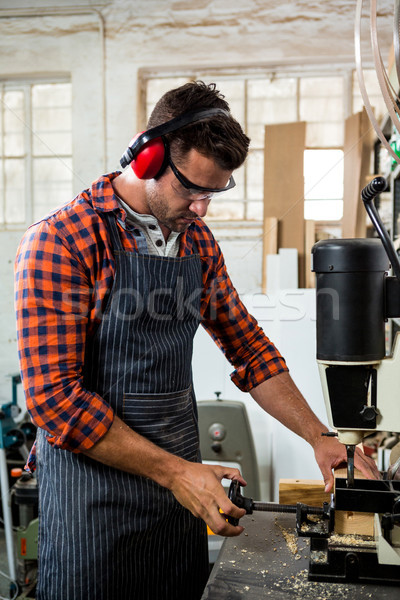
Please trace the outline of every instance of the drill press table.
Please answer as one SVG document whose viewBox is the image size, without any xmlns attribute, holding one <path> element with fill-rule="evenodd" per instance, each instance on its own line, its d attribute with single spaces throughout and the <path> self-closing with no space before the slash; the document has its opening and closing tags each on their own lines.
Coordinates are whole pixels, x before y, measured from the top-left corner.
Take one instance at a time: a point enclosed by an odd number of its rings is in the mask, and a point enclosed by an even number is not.
<svg viewBox="0 0 400 600">
<path fill-rule="evenodd" d="M 375 598 L 382 600 L 398 600 L 400 592 L 399 586 L 347 583 L 308 582 L 309 538 L 298 537 L 295 528 L 295 514 L 256 513 L 241 518 L 245 531 L 238 537 L 225 539 L 203 594 L 202 600 L 238 600 L 244 598 L 250 600 L 258 600 L 270 598 L 276 600 L 298 599 L 309 600 L 361 600 Z"/>
</svg>

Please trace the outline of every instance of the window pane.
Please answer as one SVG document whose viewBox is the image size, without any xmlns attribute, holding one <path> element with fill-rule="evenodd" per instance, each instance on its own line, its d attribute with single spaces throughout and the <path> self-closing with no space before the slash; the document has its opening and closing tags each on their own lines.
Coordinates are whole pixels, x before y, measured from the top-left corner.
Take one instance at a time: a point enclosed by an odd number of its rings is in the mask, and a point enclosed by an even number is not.
<svg viewBox="0 0 400 600">
<path fill-rule="evenodd" d="M 41 218 L 50 211 L 70 200 L 72 196 L 72 159 L 66 159 L 61 160 L 57 158 L 36 158 L 33 160 L 34 200 L 34 220 Z"/>
<path fill-rule="evenodd" d="M 266 124 L 289 122 L 297 120 L 296 85 L 296 80 L 292 78 L 273 81 L 265 80 L 248 81 L 248 113 L 247 117 L 248 127 L 247 133 L 251 139 L 252 148 L 264 148 L 264 129 Z"/>
<path fill-rule="evenodd" d="M 343 146 L 344 140 L 344 121 L 334 122 L 336 123 L 322 122 L 312 123 L 308 122 L 306 128 L 306 146 L 310 148 L 322 147 L 330 147 L 335 146 L 339 147 Z"/>
<path fill-rule="evenodd" d="M 311 200 L 306 200 L 304 204 L 304 215 L 306 220 L 325 221 L 339 221 L 343 215 L 343 200 L 325 200 L 322 202 Z"/>
<path fill-rule="evenodd" d="M 344 113 L 344 82 L 343 77 L 310 77 L 300 79 L 300 120 L 307 121 L 306 140 L 306 145 L 310 147 L 316 146 L 323 147 L 342 146 L 344 129 L 343 125 Z"/>
<path fill-rule="evenodd" d="M 2 123 L 3 119 L 2 116 L 4 104 L 3 99 L 3 94 L 0 86 L 0 157 L 3 156 L 3 131 L 2 127 L 3 127 Z"/>
<path fill-rule="evenodd" d="M 214 203 L 214 200 L 227 202 L 232 201 L 232 202 L 243 201 L 244 197 L 244 166 L 242 166 L 233 173 L 236 184 L 236 186 L 227 192 L 223 192 L 220 196 L 217 194 L 214 196 L 213 201 Z"/>
<path fill-rule="evenodd" d="M 71 84 L 67 82 L 63 83 L 41 84 L 32 85 L 32 105 L 34 108 L 59 107 L 71 106 L 72 94 Z"/>
<path fill-rule="evenodd" d="M 343 151 L 339 150 L 332 149 L 328 150 L 305 150 L 304 155 L 305 207 L 305 218 L 313 220 L 340 220 L 343 212 Z"/>
<path fill-rule="evenodd" d="M 250 152 L 246 162 L 247 166 L 247 198 L 250 200 L 263 200 L 264 174 L 264 152 L 260 150 Z"/>
<path fill-rule="evenodd" d="M 72 153 L 71 118 L 71 84 L 65 83 L 63 84 L 56 84 L 36 85 L 32 86 L 32 124 L 34 132 L 33 137 L 33 154 L 36 156 L 48 156 L 54 154 L 68 155 Z"/>
<path fill-rule="evenodd" d="M 232 80 L 234 81 L 225 80 L 217 81 L 213 78 L 213 82 L 216 83 L 217 88 L 228 103 L 232 114 L 236 120 L 243 125 L 244 121 L 244 90 L 245 82 L 242 80 Z"/>
<path fill-rule="evenodd" d="M 342 97 L 337 98 L 333 97 L 312 97 L 314 98 L 301 97 L 300 102 L 300 119 L 309 122 L 335 122 L 343 120 L 343 101 Z"/>
<path fill-rule="evenodd" d="M 161 97 L 165 93 L 170 90 L 180 86 L 188 82 L 190 80 L 186 77 L 175 77 L 177 78 L 155 79 L 148 80 L 146 87 L 146 115 L 147 119 L 148 119 L 156 103 Z"/>
<path fill-rule="evenodd" d="M 207 219 L 224 220 L 244 220 L 244 202 L 235 202 L 215 201 L 213 200 L 209 206 L 207 215 Z"/>
<path fill-rule="evenodd" d="M 25 176 L 24 159 L 7 159 L 4 161 L 5 177 L 5 223 L 24 223 L 26 219 L 25 210 Z"/>
<path fill-rule="evenodd" d="M 4 196 L 3 173 L 3 161 L 0 157 L 0 223 L 4 223 L 4 205 L 5 201 Z"/>
<path fill-rule="evenodd" d="M 247 207 L 247 219 L 261 221 L 263 218 L 263 202 L 248 202 Z"/>
<path fill-rule="evenodd" d="M 24 95 L 23 90 L 16 90 L 14 91 L 6 91 L 4 94 L 4 111 L 3 115 L 4 121 L 4 155 L 11 157 L 24 155 L 24 140 L 25 118 Z"/>
<path fill-rule="evenodd" d="M 71 130 L 64 132 L 58 131 L 48 132 L 37 130 L 35 130 L 33 134 L 33 156 L 69 155 L 72 154 L 72 135 Z"/>
<path fill-rule="evenodd" d="M 363 74 L 366 88 L 369 98 L 371 106 L 374 108 L 375 115 L 378 121 L 386 115 L 387 109 L 379 85 L 376 73 L 374 69 L 364 69 Z M 353 114 L 362 111 L 364 104 L 361 96 L 356 70 L 353 73 Z"/>
<path fill-rule="evenodd" d="M 338 199 L 343 197 L 343 150 L 306 150 L 304 153 L 304 163 L 305 199 L 309 200 L 322 199 Z"/>
<path fill-rule="evenodd" d="M 330 97 L 334 97 L 341 98 L 343 94 L 343 77 L 303 77 L 300 81 L 300 93 L 302 97 L 306 97 L 313 98 L 317 97 L 321 98 Z"/>
</svg>

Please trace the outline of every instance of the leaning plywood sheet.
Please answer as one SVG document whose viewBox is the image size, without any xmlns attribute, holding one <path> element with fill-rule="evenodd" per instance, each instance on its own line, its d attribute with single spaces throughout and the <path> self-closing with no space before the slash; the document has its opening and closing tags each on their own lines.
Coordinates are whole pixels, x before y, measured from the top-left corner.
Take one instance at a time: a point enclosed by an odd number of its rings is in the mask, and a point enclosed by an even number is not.
<svg viewBox="0 0 400 600">
<path fill-rule="evenodd" d="M 372 129 L 365 108 L 363 111 L 350 116 L 345 123 L 344 164 L 344 196 L 342 228 L 342 236 L 346 238 L 365 237 L 366 233 L 366 213 L 362 202 L 360 196 L 362 188 L 368 183 L 367 178 L 370 171 L 370 162 L 372 147 Z"/>
<path fill-rule="evenodd" d="M 267 293 L 267 256 L 277 254 L 278 248 L 278 221 L 276 217 L 264 217 L 263 226 L 263 245 L 262 268 L 262 292 Z"/>
<path fill-rule="evenodd" d="M 303 171 L 306 123 L 302 122 L 268 125 L 265 129 L 264 199 L 264 219 L 272 217 L 278 219 L 278 248 L 297 248 L 299 257 L 299 286 L 304 288 L 304 241 L 305 237 L 304 226 L 304 175 Z"/>
</svg>

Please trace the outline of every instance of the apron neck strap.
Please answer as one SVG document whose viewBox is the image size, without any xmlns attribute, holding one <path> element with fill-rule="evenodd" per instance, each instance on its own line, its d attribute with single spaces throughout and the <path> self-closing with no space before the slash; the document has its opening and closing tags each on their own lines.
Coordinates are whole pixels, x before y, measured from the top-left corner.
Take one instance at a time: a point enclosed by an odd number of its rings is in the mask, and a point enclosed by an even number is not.
<svg viewBox="0 0 400 600">
<path fill-rule="evenodd" d="M 115 214 L 111 212 L 105 212 L 104 215 L 106 221 L 107 227 L 111 237 L 111 243 L 113 250 L 119 251 L 123 251 L 123 247 L 118 230 L 117 222 L 117 218 Z"/>
</svg>

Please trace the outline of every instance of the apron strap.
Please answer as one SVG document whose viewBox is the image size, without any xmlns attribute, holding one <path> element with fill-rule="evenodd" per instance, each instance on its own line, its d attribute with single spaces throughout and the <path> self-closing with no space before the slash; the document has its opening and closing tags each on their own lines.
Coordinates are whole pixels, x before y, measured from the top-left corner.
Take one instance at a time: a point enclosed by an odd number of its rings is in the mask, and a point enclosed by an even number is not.
<svg viewBox="0 0 400 600">
<path fill-rule="evenodd" d="M 111 238 L 111 246 L 113 251 L 123 251 L 124 249 L 119 235 L 117 223 L 117 219 L 115 214 L 111 212 L 105 212 L 104 217 L 108 226 L 107 228 L 110 234 Z"/>
</svg>

